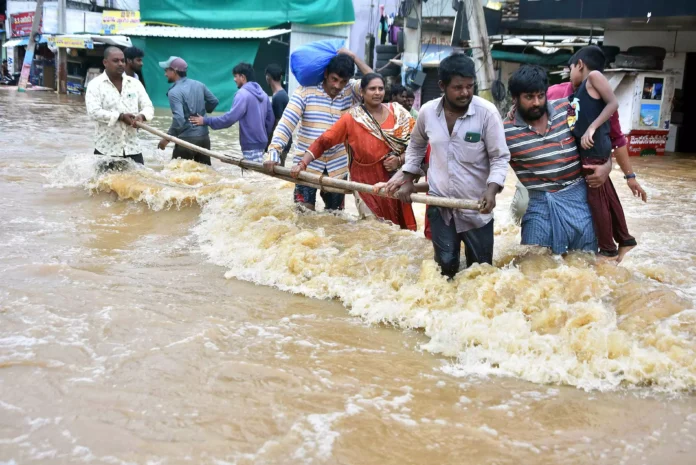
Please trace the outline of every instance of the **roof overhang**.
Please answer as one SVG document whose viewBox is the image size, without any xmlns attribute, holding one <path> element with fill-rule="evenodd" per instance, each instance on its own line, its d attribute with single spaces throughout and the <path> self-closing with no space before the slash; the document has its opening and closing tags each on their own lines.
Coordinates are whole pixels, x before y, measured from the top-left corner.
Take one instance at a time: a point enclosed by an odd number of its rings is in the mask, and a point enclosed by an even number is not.
<svg viewBox="0 0 696 465">
<path fill-rule="evenodd" d="M 20 38 L 15 38 L 8 41 L 3 44 L 3 48 L 10 48 L 20 46 L 24 46 L 28 45 L 29 41 L 29 37 L 22 37 Z M 37 43 L 42 44 L 47 44 L 47 36 L 42 35 Z"/>
<path fill-rule="evenodd" d="M 696 31 L 696 16 L 678 16 L 674 17 L 653 17 L 648 19 L 647 17 L 633 18 L 609 18 L 591 19 L 587 18 L 577 19 L 530 20 L 524 20 L 523 24 L 536 24 L 550 26 L 557 26 L 565 28 L 604 30 L 658 31 Z"/>
<path fill-rule="evenodd" d="M 84 34 L 67 34 L 63 37 L 78 38 L 82 38 L 89 37 L 96 44 L 101 44 L 113 46 L 126 47 L 131 47 L 132 45 L 130 38 L 123 35 L 106 35 Z"/>
<path fill-rule="evenodd" d="M 94 43 L 124 47 L 128 47 L 132 46 L 130 38 L 120 35 L 108 35 L 108 36 L 88 34 L 67 34 L 60 37 L 78 38 L 82 39 L 86 38 L 90 38 Z M 9 40 L 3 44 L 3 48 L 8 48 L 28 45 L 28 37 L 21 38 L 17 38 Z M 48 39 L 51 35 L 42 35 L 39 43 L 48 43 Z"/>
<path fill-rule="evenodd" d="M 135 37 L 155 37 L 170 38 L 203 39 L 249 40 L 258 39 L 267 39 L 290 33 L 290 29 L 267 29 L 263 30 L 225 29 L 200 28 L 186 27 L 149 26 L 138 26 L 138 27 L 122 31 L 123 35 Z"/>
</svg>

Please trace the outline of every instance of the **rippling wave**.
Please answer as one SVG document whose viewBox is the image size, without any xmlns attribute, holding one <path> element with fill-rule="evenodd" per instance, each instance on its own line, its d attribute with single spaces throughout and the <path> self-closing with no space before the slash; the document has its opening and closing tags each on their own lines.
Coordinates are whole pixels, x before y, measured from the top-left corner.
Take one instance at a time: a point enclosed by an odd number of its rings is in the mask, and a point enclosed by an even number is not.
<svg viewBox="0 0 696 465">
<path fill-rule="evenodd" d="M 126 172 L 98 173 L 94 157 L 70 157 L 48 176 L 51 187 L 82 186 L 93 192 L 112 192 L 120 199 L 147 203 L 152 210 L 200 205 L 200 219 L 194 231 L 200 246 L 210 261 L 226 269 L 225 277 L 244 280 L 319 299 L 339 299 L 352 314 L 370 322 L 423 330 L 429 339 L 422 349 L 454 358 L 445 370 L 454 375 L 491 374 L 516 377 L 533 382 L 567 384 L 586 389 L 610 390 L 619 387 L 651 386 L 655 390 L 673 391 L 692 390 L 696 385 L 696 313 L 690 300 L 675 290 L 685 278 L 673 270 L 651 263 L 640 263 L 635 270 L 609 265 L 596 265 L 587 254 L 572 254 L 564 259 L 519 246 L 519 229 L 506 217 L 504 205 L 496 213 L 496 266 L 476 265 L 458 274 L 451 283 L 441 276 L 432 257 L 432 245 L 419 233 L 409 232 L 379 221 L 359 221 L 348 212 L 338 214 L 299 212 L 292 203 L 292 185 L 256 174 L 239 176 L 238 171 L 226 167 L 219 171 L 188 161 L 174 161 L 159 170 L 134 166 Z"/>
</svg>

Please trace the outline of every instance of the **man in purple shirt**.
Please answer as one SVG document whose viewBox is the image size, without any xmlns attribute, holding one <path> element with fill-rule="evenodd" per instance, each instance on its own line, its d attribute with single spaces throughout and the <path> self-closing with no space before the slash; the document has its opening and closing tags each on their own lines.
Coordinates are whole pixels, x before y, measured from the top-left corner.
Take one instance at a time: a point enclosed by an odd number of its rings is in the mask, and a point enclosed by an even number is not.
<svg viewBox="0 0 696 465">
<path fill-rule="evenodd" d="M 214 117 L 191 116 L 190 120 L 192 124 L 200 126 L 206 125 L 215 130 L 231 127 L 235 123 L 239 122 L 240 143 L 244 158 L 249 161 L 263 162 L 264 152 L 268 143 L 269 135 L 272 131 L 275 120 L 270 99 L 254 79 L 254 72 L 252 66 L 246 63 L 241 63 L 233 68 L 234 81 L 239 89 L 235 96 L 231 110 L 222 116 Z"/>
</svg>

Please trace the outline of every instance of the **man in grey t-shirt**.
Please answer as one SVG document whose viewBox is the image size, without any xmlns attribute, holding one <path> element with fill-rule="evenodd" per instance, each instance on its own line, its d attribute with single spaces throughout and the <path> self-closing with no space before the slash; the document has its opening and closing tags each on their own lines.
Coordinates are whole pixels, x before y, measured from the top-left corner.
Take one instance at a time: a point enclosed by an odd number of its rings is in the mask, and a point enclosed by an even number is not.
<svg viewBox="0 0 696 465">
<path fill-rule="evenodd" d="M 203 83 L 187 78 L 187 63 L 180 57 L 170 57 L 167 61 L 158 63 L 164 69 L 168 82 L 173 84 L 167 93 L 172 113 L 172 123 L 169 129 L 168 134 L 206 149 L 210 150 L 210 138 L 207 126 L 195 126 L 188 120 L 192 116 L 199 116 L 203 117 L 212 112 L 218 105 L 219 101 Z M 173 154 L 173 158 L 189 159 L 204 164 L 211 165 L 211 158 L 176 144 Z M 159 149 L 164 150 L 168 143 L 168 139 L 162 139 L 159 144 Z"/>
</svg>

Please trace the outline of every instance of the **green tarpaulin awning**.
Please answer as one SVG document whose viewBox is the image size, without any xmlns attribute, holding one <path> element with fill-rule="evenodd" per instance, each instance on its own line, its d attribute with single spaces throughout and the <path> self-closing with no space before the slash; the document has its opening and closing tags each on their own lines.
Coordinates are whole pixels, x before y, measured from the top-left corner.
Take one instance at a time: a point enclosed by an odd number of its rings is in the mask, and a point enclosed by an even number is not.
<svg viewBox="0 0 696 465">
<path fill-rule="evenodd" d="M 505 51 L 497 50 L 492 50 L 492 58 L 495 60 L 519 63 L 524 64 L 533 64 L 547 67 L 562 66 L 566 65 L 572 55 L 569 53 L 564 53 L 549 55 L 545 55 L 529 54 Z"/>
<path fill-rule="evenodd" d="M 266 28 L 288 23 L 323 26 L 354 23 L 355 18 L 352 0 L 171 0 L 140 0 L 141 21 L 153 24 L 159 24 L 205 28 L 233 29 L 256 28 Z"/>
<path fill-rule="evenodd" d="M 253 64 L 259 47 L 259 40 L 194 39 L 161 37 L 131 37 L 134 46 L 144 50 L 145 54 L 143 72 L 147 92 L 156 107 L 169 107 L 167 92 L 171 86 L 164 75 L 164 70 L 159 67 L 158 63 L 166 60 L 171 56 L 179 56 L 188 63 L 188 77 L 203 82 L 221 101 L 216 111 L 227 111 L 231 108 L 233 97 L 237 90 L 232 74 L 233 67 L 242 62 Z"/>
</svg>

